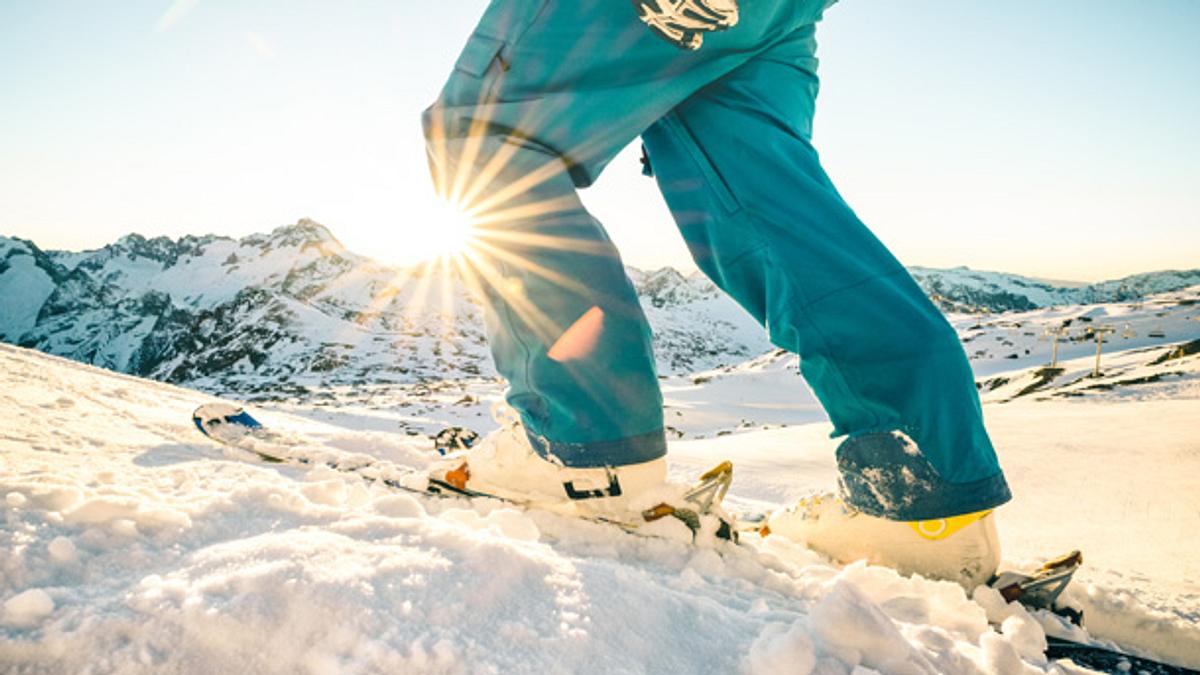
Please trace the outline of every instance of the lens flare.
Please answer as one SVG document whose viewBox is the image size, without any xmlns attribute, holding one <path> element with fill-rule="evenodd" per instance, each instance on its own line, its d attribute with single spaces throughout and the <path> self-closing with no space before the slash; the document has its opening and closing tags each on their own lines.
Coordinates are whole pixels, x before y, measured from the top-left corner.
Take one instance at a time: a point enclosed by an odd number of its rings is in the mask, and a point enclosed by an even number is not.
<svg viewBox="0 0 1200 675">
<path fill-rule="evenodd" d="M 475 220 L 462 208 L 448 201 L 436 200 L 433 206 L 426 215 L 427 220 L 413 239 L 412 257 L 425 261 L 429 261 L 459 258 L 466 253 L 476 235 Z"/>
</svg>

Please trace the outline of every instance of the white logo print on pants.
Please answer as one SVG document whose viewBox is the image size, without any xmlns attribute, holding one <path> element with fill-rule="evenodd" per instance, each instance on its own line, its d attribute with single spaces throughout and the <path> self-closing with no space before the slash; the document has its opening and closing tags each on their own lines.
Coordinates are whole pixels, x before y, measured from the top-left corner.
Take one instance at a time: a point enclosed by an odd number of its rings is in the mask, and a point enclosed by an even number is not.
<svg viewBox="0 0 1200 675">
<path fill-rule="evenodd" d="M 727 30 L 738 23 L 738 0 L 632 0 L 640 19 L 662 37 L 682 48 L 696 50 L 702 46 L 704 33 Z"/>
</svg>

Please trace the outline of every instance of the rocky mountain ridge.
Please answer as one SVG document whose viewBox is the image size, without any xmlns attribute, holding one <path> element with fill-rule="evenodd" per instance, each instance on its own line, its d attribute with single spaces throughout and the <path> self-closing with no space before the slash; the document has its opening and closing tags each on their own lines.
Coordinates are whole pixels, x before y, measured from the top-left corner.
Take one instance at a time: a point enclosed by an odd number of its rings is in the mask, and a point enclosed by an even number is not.
<svg viewBox="0 0 1200 675">
<path fill-rule="evenodd" d="M 0 340 L 127 373 L 245 397 L 297 394 L 320 388 L 494 377 L 480 311 L 459 275 L 430 265 L 399 269 L 347 251 L 325 227 L 308 219 L 240 240 L 210 235 L 175 240 L 128 235 L 98 250 L 81 252 L 43 251 L 30 241 L 0 237 Z M 675 270 L 632 271 L 657 336 L 658 364 L 663 373 L 704 369 L 749 358 L 770 348 L 753 320 L 706 281 L 684 278 Z"/>
<path fill-rule="evenodd" d="M 0 340 L 111 369 L 243 397 L 301 395 L 315 389 L 494 377 L 479 309 L 461 279 L 428 265 L 402 269 L 387 266 L 347 250 L 326 227 L 305 218 L 295 224 L 238 239 L 213 235 L 147 238 L 132 233 L 101 249 L 81 252 L 44 251 L 31 242 L 0 236 Z M 690 373 L 745 361 L 771 349 L 761 327 L 701 274 L 685 275 L 671 268 L 649 271 L 629 270 L 655 334 L 658 366 L 662 374 Z M 1079 288 L 1064 288 L 1013 275 L 974 271 L 913 268 L 913 275 L 943 308 L 950 311 L 1002 310 L 1118 299 L 1200 283 L 1200 271 L 1151 274 Z"/>
<path fill-rule="evenodd" d="M 1081 305 L 1137 300 L 1153 294 L 1174 291 L 1200 284 L 1200 269 L 1182 271 L 1170 270 L 1140 274 L 1092 284 L 1059 285 L 1015 274 L 972 270 L 966 267 L 936 269 L 913 266 L 908 270 L 925 291 L 944 311 L 966 313 L 1016 311 L 1025 311 L 1052 306 Z"/>
</svg>

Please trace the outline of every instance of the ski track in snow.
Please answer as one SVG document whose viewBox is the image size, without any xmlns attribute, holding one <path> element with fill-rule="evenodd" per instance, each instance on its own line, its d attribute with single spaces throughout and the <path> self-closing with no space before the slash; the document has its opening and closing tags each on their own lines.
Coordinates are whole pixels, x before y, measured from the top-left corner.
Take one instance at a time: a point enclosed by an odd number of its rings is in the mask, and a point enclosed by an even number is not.
<svg viewBox="0 0 1200 675">
<path fill-rule="evenodd" d="M 1042 659 L 1043 634 L 1067 631 L 1058 619 L 1007 606 L 982 590 L 972 603 L 955 585 L 900 577 L 890 570 L 856 565 L 838 569 L 800 546 L 774 537 L 737 548 L 634 537 L 599 525 L 477 501 L 468 503 L 403 496 L 324 469 L 306 471 L 243 462 L 201 438 L 188 417 L 206 395 L 0 344 L 0 509 L 0 672 L 743 672 L 748 673 L 1079 672 L 1070 664 Z M 1069 594 L 1095 636 L 1200 668 L 1200 510 L 1194 478 L 1200 474 L 1200 355 L 1153 364 L 1164 348 L 1143 332 L 1106 356 L 1104 377 L 1086 378 L 1092 362 L 1087 344 L 1064 345 L 1062 371 L 1021 396 L 1038 379 L 1037 356 L 975 362 L 985 384 L 985 413 L 1016 498 L 998 513 L 1006 560 L 1014 565 L 1079 547 L 1086 562 Z M 834 485 L 833 439 L 791 356 L 770 353 L 742 365 L 664 380 L 673 474 L 683 478 L 729 457 L 738 466 L 729 505 L 753 511 Z M 321 404 L 277 403 L 258 410 L 264 422 L 328 446 L 417 467 L 430 459 L 428 432 L 451 422 L 487 430 L 485 408 L 502 394 L 496 381 L 478 380 L 377 394 L 346 391 Z M 977 317 L 955 320 L 961 332 L 978 322 L 978 341 L 1016 343 L 1062 316 L 1057 309 L 984 325 Z M 1182 340 L 1195 322 L 1182 314 L 1169 330 Z M 1086 310 L 1115 318 L 1123 310 L 1115 307 Z"/>
</svg>

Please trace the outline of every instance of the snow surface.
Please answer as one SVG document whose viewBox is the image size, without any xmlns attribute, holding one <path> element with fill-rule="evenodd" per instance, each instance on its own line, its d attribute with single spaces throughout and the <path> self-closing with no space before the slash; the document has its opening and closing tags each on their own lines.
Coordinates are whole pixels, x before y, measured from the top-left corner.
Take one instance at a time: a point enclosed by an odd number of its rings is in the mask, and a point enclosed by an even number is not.
<svg viewBox="0 0 1200 675">
<path fill-rule="evenodd" d="M 463 503 L 393 493 L 323 469 L 305 471 L 240 461 L 197 435 L 188 413 L 208 396 L 0 344 L 0 508 L 0 669 L 21 672 L 481 672 L 1005 673 L 1084 672 L 1067 662 L 1048 663 L 1042 655 L 1045 635 L 1071 632 L 1060 619 L 1005 604 L 992 592 L 979 588 L 970 599 L 960 587 L 857 564 L 841 569 L 791 541 L 769 536 L 741 546 L 648 539 L 546 513 L 526 513 L 485 500 Z M 1053 397 L 1056 389 L 984 407 L 1017 499 L 999 512 L 1005 558 L 1014 565 L 1079 546 L 1086 564 L 1068 598 L 1086 611 L 1090 636 L 1200 668 L 1200 523 L 1198 418 L 1200 354 L 1167 362 L 1186 377 Z M 833 444 L 785 356 L 768 355 L 737 367 L 665 382 L 681 438 L 671 445 L 672 471 L 682 477 L 728 457 L 738 465 L 729 505 L 750 510 L 833 484 Z M 494 383 L 428 389 L 415 406 L 339 404 L 277 405 L 257 412 L 267 424 L 327 446 L 418 467 L 431 459 L 425 425 L 474 417 L 498 392 Z M 1147 368 L 1161 350 L 1123 354 L 1128 369 Z"/>
</svg>

